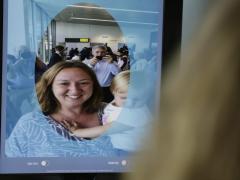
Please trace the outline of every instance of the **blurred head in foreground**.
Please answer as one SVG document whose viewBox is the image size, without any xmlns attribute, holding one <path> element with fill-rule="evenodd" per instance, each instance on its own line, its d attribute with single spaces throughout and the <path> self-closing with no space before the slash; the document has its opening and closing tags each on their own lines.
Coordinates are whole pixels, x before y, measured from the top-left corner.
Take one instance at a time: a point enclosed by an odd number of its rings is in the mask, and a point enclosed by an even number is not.
<svg viewBox="0 0 240 180">
<path fill-rule="evenodd" d="M 176 67 L 172 65 L 163 83 L 161 98 L 160 118 L 155 123 L 149 139 L 145 144 L 145 148 L 136 161 L 132 171 L 136 172 L 129 176 L 131 180 L 143 180 L 147 179 L 152 180 L 240 180 L 240 174 L 240 83 L 240 0 L 229 0 L 216 3 L 220 6 L 211 12 L 201 30 L 181 59 L 181 66 Z"/>
</svg>

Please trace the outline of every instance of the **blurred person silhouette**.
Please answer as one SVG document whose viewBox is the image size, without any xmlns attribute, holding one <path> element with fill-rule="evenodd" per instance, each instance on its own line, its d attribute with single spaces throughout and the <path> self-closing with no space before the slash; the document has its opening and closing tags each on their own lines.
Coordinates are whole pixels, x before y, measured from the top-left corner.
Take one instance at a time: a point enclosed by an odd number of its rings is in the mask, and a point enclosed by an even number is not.
<svg viewBox="0 0 240 180">
<path fill-rule="evenodd" d="M 78 48 L 75 48 L 74 51 L 76 54 L 79 54 L 79 52 Z"/>
<path fill-rule="evenodd" d="M 65 48 L 63 46 L 59 45 L 55 47 L 53 53 L 52 51 L 52 55 L 51 57 L 48 65 L 46 66 L 49 68 L 53 66 L 55 64 L 64 60 L 64 54 Z"/>
<path fill-rule="evenodd" d="M 35 68 L 35 82 L 36 82 L 40 79 L 43 74 L 47 69 L 47 65 L 37 56 L 36 55 Z"/>
<path fill-rule="evenodd" d="M 34 73 L 35 57 L 35 53 L 31 52 L 29 48 L 25 46 L 20 46 L 19 49 L 19 59 L 15 62 L 17 63 L 12 64 L 10 69 L 9 67 L 7 70 L 7 91 L 6 95 L 7 101 L 6 115 L 8 120 L 6 130 L 7 128 L 7 137 L 15 125 L 17 120 L 21 115 L 22 114 L 28 112 L 32 105 L 32 101 L 34 90 L 33 91 L 32 86 L 34 83 Z M 8 62 L 11 59 L 7 59 Z M 12 115 L 13 113 L 14 111 L 14 116 Z"/>
<path fill-rule="evenodd" d="M 84 47 L 80 52 L 80 60 L 83 61 L 86 59 L 92 59 L 93 57 L 92 52 L 92 48 L 90 47 Z"/>
<path fill-rule="evenodd" d="M 117 52 L 118 52 L 118 53 L 117 63 L 119 67 L 122 71 L 126 70 L 129 70 L 130 68 L 129 69 L 130 65 L 129 67 L 130 61 L 128 48 L 124 43 L 123 47 L 119 48 Z"/>
<path fill-rule="evenodd" d="M 34 60 L 35 56 L 33 52 L 32 52 L 25 46 L 20 46 L 19 51 L 19 58 L 15 63 L 11 65 L 11 67 L 8 72 L 8 74 L 11 74 L 11 76 L 8 76 L 7 81 L 8 81 L 8 85 L 12 87 L 10 88 L 22 88 L 20 89 L 28 88 L 30 85 L 33 79 L 34 73 L 33 74 L 33 69 L 35 61 Z M 8 61 L 10 60 L 9 58 Z"/>
<path fill-rule="evenodd" d="M 13 55 L 9 54 L 7 54 L 7 65 L 12 65 L 16 63 L 17 62 L 17 58 Z"/>
<path fill-rule="evenodd" d="M 72 58 L 74 55 L 74 49 L 72 47 L 69 52 L 69 59 L 73 59 Z"/>
<path fill-rule="evenodd" d="M 111 48 L 111 46 L 110 48 L 106 42 L 104 45 L 106 49 L 106 54 L 111 55 L 113 54 L 113 52 Z"/>
<path fill-rule="evenodd" d="M 240 135 L 240 94 L 240 53 L 239 49 L 240 45 L 240 0 L 230 0 L 228 1 L 218 1 L 218 6 L 212 9 L 208 17 L 199 34 L 182 57 L 182 63 L 180 68 L 174 65 L 171 66 L 163 83 L 161 95 L 160 120 L 154 121 L 152 132 L 140 154 L 136 157 L 133 172 L 128 178 L 132 180 L 143 180 L 147 179 L 156 180 L 240 180 L 240 143 L 239 139 Z"/>
<path fill-rule="evenodd" d="M 120 56 L 117 58 L 117 62 L 118 66 L 121 70 L 121 71 L 128 70 L 128 58 L 125 54 L 124 56 Z"/>
<path fill-rule="evenodd" d="M 74 52 L 74 55 L 71 59 L 71 60 L 78 61 L 80 60 L 79 52 Z"/>
<path fill-rule="evenodd" d="M 15 75 L 14 69 L 14 65 L 18 60 L 14 55 L 8 54 L 7 55 L 7 61 L 6 59 L 7 67 L 7 78 L 10 79 L 14 77 Z"/>
</svg>

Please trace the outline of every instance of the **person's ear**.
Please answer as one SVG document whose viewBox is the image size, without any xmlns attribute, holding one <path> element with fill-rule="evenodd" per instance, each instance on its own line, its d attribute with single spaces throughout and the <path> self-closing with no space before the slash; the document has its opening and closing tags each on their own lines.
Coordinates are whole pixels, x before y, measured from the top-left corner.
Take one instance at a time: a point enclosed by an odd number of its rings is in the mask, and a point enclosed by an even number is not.
<svg viewBox="0 0 240 180">
<path fill-rule="evenodd" d="M 112 94 L 115 96 L 117 93 L 117 91 L 114 91 L 113 89 Z"/>
</svg>

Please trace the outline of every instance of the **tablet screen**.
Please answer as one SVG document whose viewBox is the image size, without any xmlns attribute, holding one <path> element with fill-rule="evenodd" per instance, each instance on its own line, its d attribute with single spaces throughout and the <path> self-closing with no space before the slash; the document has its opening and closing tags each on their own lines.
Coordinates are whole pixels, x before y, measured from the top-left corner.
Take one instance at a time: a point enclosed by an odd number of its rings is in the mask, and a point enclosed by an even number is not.
<svg viewBox="0 0 240 180">
<path fill-rule="evenodd" d="M 1 120 L 1 150 L 0 173 L 64 173 L 87 172 L 131 172 L 131 157 L 144 146 L 143 141 L 145 135 L 151 130 L 151 123 L 158 105 L 161 69 L 163 17 L 163 0 L 128 0 L 117 1 L 95 0 L 4 0 L 3 24 L 2 85 Z"/>
</svg>

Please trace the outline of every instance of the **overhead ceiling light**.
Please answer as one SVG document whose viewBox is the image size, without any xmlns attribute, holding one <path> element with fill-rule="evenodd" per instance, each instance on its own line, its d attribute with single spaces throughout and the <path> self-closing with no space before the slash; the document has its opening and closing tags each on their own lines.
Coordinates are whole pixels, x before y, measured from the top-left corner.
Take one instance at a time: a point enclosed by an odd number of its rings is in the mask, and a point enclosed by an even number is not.
<svg viewBox="0 0 240 180">
<path fill-rule="evenodd" d="M 71 19 L 76 20 L 82 20 L 95 21 L 106 22 L 121 23 L 137 24 L 146 25 L 152 25 L 157 26 L 160 24 L 152 23 L 137 22 L 131 21 L 118 21 L 112 20 L 98 19 L 86 18 L 72 17 L 71 18 Z"/>
<path fill-rule="evenodd" d="M 160 12 L 156 11 L 146 11 L 142 10 L 126 9 L 113 8 L 101 7 L 89 6 L 73 5 L 69 5 L 67 6 L 72 7 L 80 8 L 95 9 L 107 10 L 120 11 L 131 12 L 142 13 L 146 13 L 157 14 Z"/>
</svg>

